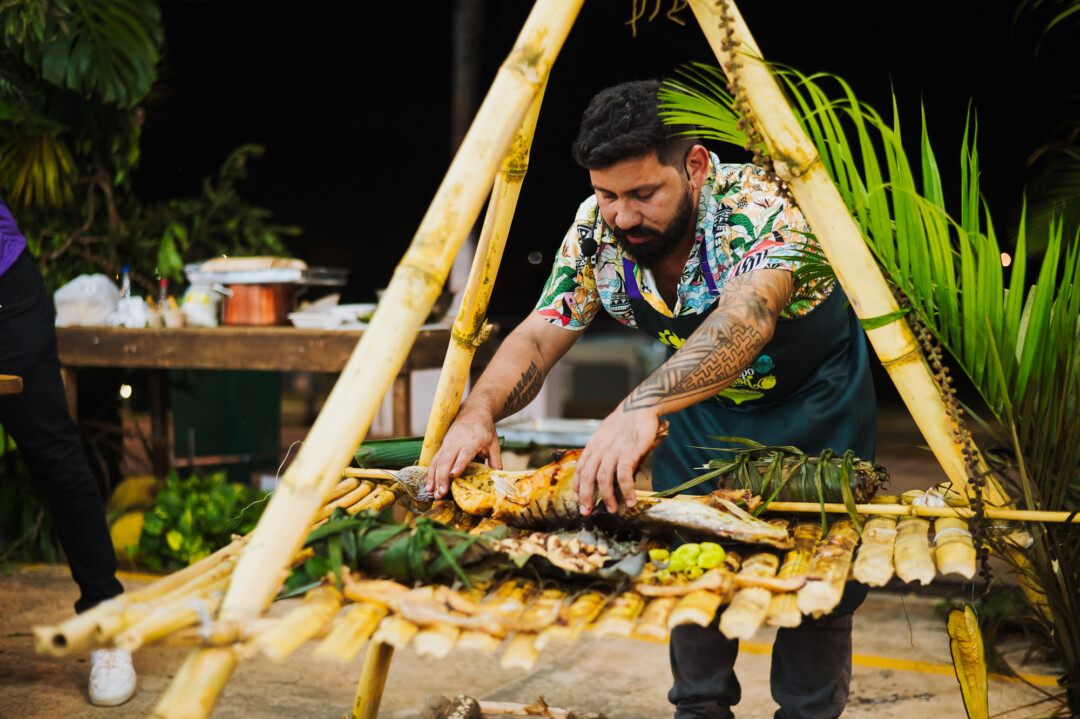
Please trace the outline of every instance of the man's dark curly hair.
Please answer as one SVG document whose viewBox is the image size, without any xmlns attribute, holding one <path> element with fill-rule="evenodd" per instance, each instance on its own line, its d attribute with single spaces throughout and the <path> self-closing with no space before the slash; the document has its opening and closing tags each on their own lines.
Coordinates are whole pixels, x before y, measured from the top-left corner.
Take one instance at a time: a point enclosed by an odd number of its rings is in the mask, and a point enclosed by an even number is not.
<svg viewBox="0 0 1080 719">
<path fill-rule="evenodd" d="M 690 147 L 700 142 L 698 137 L 682 133 L 695 128 L 685 125 L 665 125 L 659 116 L 657 93 L 662 84 L 655 80 L 629 82 L 604 89 L 591 100 L 584 113 L 579 132 L 572 149 L 573 157 L 578 164 L 589 170 L 604 169 L 626 159 L 644 157 L 655 151 L 661 164 L 678 168 Z"/>
</svg>

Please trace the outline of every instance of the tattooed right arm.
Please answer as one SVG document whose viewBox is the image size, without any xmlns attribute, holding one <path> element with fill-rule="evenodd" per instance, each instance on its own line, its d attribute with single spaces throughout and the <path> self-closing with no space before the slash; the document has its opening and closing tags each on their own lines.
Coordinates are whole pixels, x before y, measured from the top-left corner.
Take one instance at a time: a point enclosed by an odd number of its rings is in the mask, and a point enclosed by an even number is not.
<svg viewBox="0 0 1080 719">
<path fill-rule="evenodd" d="M 429 469 L 428 488 L 441 497 L 448 489 L 451 478 L 459 475 L 473 458 L 479 455 L 487 458 L 492 467 L 502 468 L 495 422 L 524 408 L 538 395 L 544 380 L 553 366 L 582 334 L 578 331 L 568 330 L 550 323 L 538 315 L 531 314 L 502 342 L 498 351 L 460 409 Z"/>
</svg>

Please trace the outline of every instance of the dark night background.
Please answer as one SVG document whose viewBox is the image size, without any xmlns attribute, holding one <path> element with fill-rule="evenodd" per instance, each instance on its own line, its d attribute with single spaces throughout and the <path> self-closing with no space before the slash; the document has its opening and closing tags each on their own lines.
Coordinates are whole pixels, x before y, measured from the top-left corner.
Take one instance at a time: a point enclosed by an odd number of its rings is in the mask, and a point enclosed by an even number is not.
<svg viewBox="0 0 1080 719">
<path fill-rule="evenodd" d="M 141 165 L 135 179 L 137 193 L 145 200 L 196 195 L 203 176 L 214 173 L 229 150 L 243 143 L 259 142 L 268 148 L 239 189 L 248 200 L 272 210 L 276 221 L 303 226 L 303 236 L 290 242 L 293 251 L 311 264 L 349 267 L 353 271 L 342 301 L 372 301 L 374 289 L 385 285 L 415 231 L 450 161 L 454 3 L 259 2 L 252 0 L 166 3 L 166 51 L 160 91 L 147 109 Z M 891 88 L 897 93 L 908 141 L 918 140 L 920 100 L 925 103 L 947 196 L 957 197 L 959 143 L 969 102 L 977 109 L 984 192 L 1001 232 L 1023 193 L 1026 159 L 1062 118 L 1061 99 L 1078 88 L 1069 47 L 1052 33 L 1037 60 L 1032 55 L 1042 25 L 1030 14 L 1013 27 L 1014 2 L 936 1 L 899 4 L 744 2 L 739 6 L 766 58 L 807 72 L 828 71 L 846 78 L 861 98 L 888 116 Z M 688 60 L 715 61 L 688 8 L 680 12 L 685 28 L 663 18 L 639 23 L 636 39 L 627 24 L 631 0 L 588 0 L 555 65 L 535 139 L 530 166 L 492 304 L 491 317 L 512 325 L 532 307 L 577 204 L 590 192 L 585 173 L 573 164 L 569 151 L 584 104 L 600 88 L 628 79 L 664 76 Z M 478 79 L 479 102 L 532 7 L 524 0 L 483 1 Z M 735 150 L 721 149 L 724 158 L 743 160 Z M 527 260 L 533 250 L 543 255 L 538 265 Z"/>
</svg>

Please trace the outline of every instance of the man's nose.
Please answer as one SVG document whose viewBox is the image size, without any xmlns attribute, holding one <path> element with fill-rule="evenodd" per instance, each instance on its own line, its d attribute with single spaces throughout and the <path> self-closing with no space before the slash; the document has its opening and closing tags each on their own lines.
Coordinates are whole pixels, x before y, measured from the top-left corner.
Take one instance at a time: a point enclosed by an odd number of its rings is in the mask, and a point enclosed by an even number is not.
<svg viewBox="0 0 1080 719">
<path fill-rule="evenodd" d="M 638 226 L 642 222 L 641 214 L 633 208 L 632 203 L 623 201 L 616 204 L 616 215 L 614 224 L 620 229 L 624 230 Z"/>
</svg>

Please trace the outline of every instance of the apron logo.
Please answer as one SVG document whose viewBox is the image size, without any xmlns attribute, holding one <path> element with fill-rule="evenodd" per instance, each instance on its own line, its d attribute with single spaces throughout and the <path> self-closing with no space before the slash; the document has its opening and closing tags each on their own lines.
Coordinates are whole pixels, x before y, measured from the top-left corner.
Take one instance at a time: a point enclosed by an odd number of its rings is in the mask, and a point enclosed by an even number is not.
<svg viewBox="0 0 1080 719">
<path fill-rule="evenodd" d="M 663 343 L 669 346 L 677 349 L 686 341 L 680 338 L 669 330 L 666 329 L 658 334 L 658 339 Z"/>
<path fill-rule="evenodd" d="M 765 374 L 774 368 L 774 362 L 769 355 L 761 355 L 727 388 L 718 393 L 717 397 L 723 397 L 733 402 L 738 406 L 744 402 L 762 399 L 767 391 L 775 387 L 777 380 L 775 375 L 768 374 L 755 381 L 755 377 L 759 374 Z"/>
</svg>

